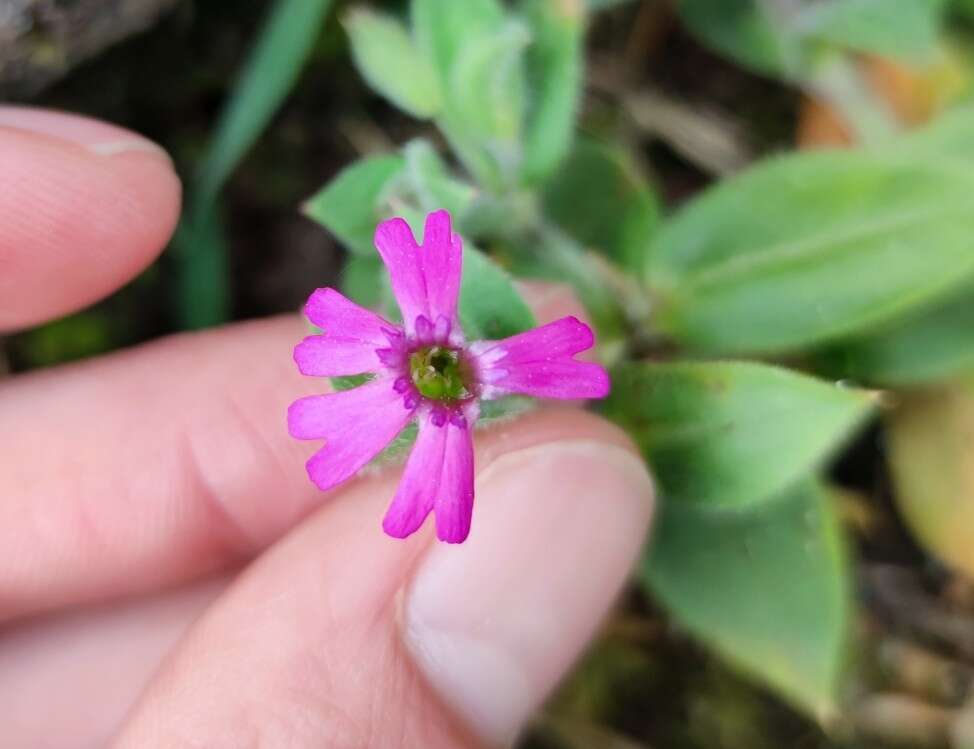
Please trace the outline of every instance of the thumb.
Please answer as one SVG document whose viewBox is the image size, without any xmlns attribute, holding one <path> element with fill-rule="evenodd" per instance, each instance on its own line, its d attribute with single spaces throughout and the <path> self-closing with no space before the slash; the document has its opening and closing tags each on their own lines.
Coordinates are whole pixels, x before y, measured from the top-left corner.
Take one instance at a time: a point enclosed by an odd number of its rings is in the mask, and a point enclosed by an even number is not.
<svg viewBox="0 0 974 749">
<path fill-rule="evenodd" d="M 200 619 L 148 688 L 119 739 L 117 747 L 167 746 L 443 747 L 508 744 L 582 651 L 622 586 L 644 538 L 651 510 L 652 489 L 643 465 L 619 430 L 584 412 L 552 408 L 484 434 L 478 451 L 477 504 L 471 536 L 460 546 L 437 544 L 428 530 L 405 541 L 389 540 L 377 528 L 395 484 L 391 477 L 373 476 L 357 483 L 262 556 Z"/>
</svg>

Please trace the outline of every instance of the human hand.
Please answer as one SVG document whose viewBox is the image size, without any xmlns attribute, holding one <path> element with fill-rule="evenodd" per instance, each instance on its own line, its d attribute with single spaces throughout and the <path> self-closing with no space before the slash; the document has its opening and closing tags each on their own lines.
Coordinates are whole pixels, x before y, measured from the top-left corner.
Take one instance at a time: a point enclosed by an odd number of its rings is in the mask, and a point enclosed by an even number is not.
<svg viewBox="0 0 974 749">
<path fill-rule="evenodd" d="M 296 315 L 170 338 L 115 355 L 0 382 L 0 618 L 8 622 L 0 638 L 0 722 L 4 746 L 45 747 L 122 747 L 450 747 L 508 743 L 583 649 L 622 585 L 646 533 L 653 496 L 645 470 L 622 432 L 577 408 L 547 408 L 477 435 L 477 508 L 470 538 L 460 546 L 438 544 L 429 528 L 402 542 L 385 536 L 379 524 L 397 483 L 391 472 L 369 474 L 324 496 L 308 482 L 302 464 L 318 446 L 290 439 L 284 419 L 289 402 L 324 386 L 295 372 L 290 351 L 305 329 Z M 150 263 L 167 241 L 178 216 L 179 185 L 167 157 L 147 140 L 103 123 L 43 111 L 0 107 L 0 330 L 28 325 L 77 309 L 112 291 Z M 552 318 L 572 312 L 563 294 L 539 300 L 539 317 Z"/>
</svg>

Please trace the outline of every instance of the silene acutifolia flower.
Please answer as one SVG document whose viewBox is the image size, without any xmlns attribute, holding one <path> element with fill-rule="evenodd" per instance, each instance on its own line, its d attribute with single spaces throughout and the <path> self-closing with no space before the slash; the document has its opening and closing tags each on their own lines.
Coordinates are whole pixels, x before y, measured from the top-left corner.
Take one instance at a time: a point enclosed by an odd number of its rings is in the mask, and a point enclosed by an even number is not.
<svg viewBox="0 0 974 749">
<path fill-rule="evenodd" d="M 599 365 L 575 360 L 573 356 L 592 347 L 594 340 L 589 326 L 570 316 L 502 340 L 466 342 L 457 315 L 463 249 L 460 237 L 452 232 L 449 213 L 441 210 L 427 216 L 422 246 L 418 246 L 407 223 L 398 217 L 378 225 L 374 242 L 390 275 L 391 285 L 402 314 L 403 325 L 394 325 L 329 288 L 316 289 L 307 303 L 304 314 L 324 332 L 306 338 L 294 349 L 294 359 L 304 375 L 332 377 L 370 373 L 373 379 L 350 390 L 306 397 L 292 403 L 288 413 L 289 432 L 297 439 L 326 440 L 324 445 L 306 464 L 311 481 L 325 491 L 349 479 L 381 452 L 411 420 L 418 421 L 418 433 L 396 494 L 382 523 L 389 536 L 404 538 L 419 529 L 428 514 L 434 511 L 438 538 L 455 544 L 465 540 L 470 530 L 474 493 L 474 462 L 472 431 L 479 414 L 478 402 L 517 393 L 541 398 L 580 399 L 605 397 L 610 387 L 607 372 Z"/>
</svg>

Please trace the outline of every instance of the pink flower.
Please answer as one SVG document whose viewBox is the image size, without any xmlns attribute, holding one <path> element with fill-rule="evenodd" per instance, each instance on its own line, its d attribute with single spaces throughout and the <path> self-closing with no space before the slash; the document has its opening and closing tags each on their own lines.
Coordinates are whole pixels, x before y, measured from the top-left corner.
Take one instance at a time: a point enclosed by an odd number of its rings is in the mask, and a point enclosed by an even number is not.
<svg viewBox="0 0 974 749">
<path fill-rule="evenodd" d="M 306 463 L 309 476 L 320 489 L 327 490 L 349 479 L 386 447 L 411 420 L 418 421 L 418 434 L 399 486 L 382 524 L 389 536 L 404 538 L 417 530 L 431 511 L 435 512 L 437 535 L 443 541 L 460 544 L 469 534 L 474 494 L 474 458 L 471 432 L 479 414 L 478 401 L 517 393 L 544 398 L 577 399 L 605 397 L 610 387 L 607 372 L 597 364 L 576 361 L 573 356 L 592 347 L 594 338 L 589 326 L 570 316 L 502 340 L 466 342 L 456 313 L 461 280 L 462 242 L 451 230 L 449 213 L 439 210 L 426 217 L 423 246 L 418 246 L 406 221 L 397 217 L 378 225 L 374 242 L 389 272 L 392 288 L 402 313 L 403 325 L 394 325 L 329 288 L 315 290 L 305 308 L 305 315 L 324 332 L 306 338 L 295 348 L 294 359 L 303 375 L 332 377 L 371 373 L 372 380 L 350 390 L 307 397 L 292 403 L 288 413 L 289 432 L 297 439 L 325 439 L 325 445 Z"/>
</svg>

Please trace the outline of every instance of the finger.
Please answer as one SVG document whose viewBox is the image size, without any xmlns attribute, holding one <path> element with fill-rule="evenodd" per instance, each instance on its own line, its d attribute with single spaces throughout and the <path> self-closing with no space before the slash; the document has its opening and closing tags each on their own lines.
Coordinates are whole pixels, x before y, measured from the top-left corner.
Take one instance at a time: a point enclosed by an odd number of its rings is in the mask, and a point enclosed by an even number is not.
<svg viewBox="0 0 974 749">
<path fill-rule="evenodd" d="M 205 581 L 189 588 L 78 612 L 57 615 L 7 628 L 0 636 L 0 719 L 6 739 L 16 745 L 31 746 L 40 745 L 103 746 L 176 639 L 226 585 L 226 578 Z M 524 425 L 517 447 L 558 433 L 559 421 Z M 496 459 L 501 454 L 493 443 L 504 435 L 489 433 L 484 436 L 485 459 Z M 85 684 L 85 690 L 78 690 L 77 684 Z"/>
<path fill-rule="evenodd" d="M 468 730 L 489 744 L 508 742 L 585 646 L 620 588 L 643 540 L 651 509 L 651 487 L 644 468 L 617 430 L 585 413 L 566 409 L 540 412 L 493 435 L 481 449 L 477 487 L 477 517 L 470 538 L 460 547 L 432 543 L 429 531 L 399 543 L 383 537 L 365 518 L 379 517 L 395 486 L 388 477 L 358 483 L 262 556 L 196 624 L 148 688 L 115 746 L 120 747 L 361 746 L 468 747 L 474 742 Z"/>
<path fill-rule="evenodd" d="M 117 127 L 76 116 L 24 107 L 0 106 L 0 326 L 0 330 L 28 325 L 83 307 L 116 289 L 146 267 L 164 247 L 174 229 L 179 213 L 180 184 L 165 153 L 145 138 Z"/>
<path fill-rule="evenodd" d="M 17 378 L 0 386 L 0 555 L 0 619 L 63 606 L 144 592 L 190 579 L 252 556 L 325 498 L 307 481 L 303 466 L 314 446 L 291 439 L 286 432 L 285 410 L 292 399 L 322 389 L 322 381 L 301 377 L 294 367 L 290 350 L 306 328 L 296 316 L 174 337 L 113 356 Z"/>
<path fill-rule="evenodd" d="M 565 283 L 531 280 L 519 281 L 518 286 L 523 293 L 540 324 L 550 322 L 566 316 L 573 316 L 588 322 L 588 313 L 575 294 L 571 286 Z"/>
<path fill-rule="evenodd" d="M 0 636 L 0 723 L 3 727 L 3 745 L 14 747 L 70 747 L 74 749 L 102 749 L 119 729 L 126 714 L 163 659 L 194 620 L 228 584 L 226 578 L 202 581 L 188 588 L 92 609 L 57 615 L 7 628 Z"/>
<path fill-rule="evenodd" d="M 296 315 L 172 338 L 98 360 L 17 378 L 0 388 L 0 528 L 0 620 L 51 609 L 150 591 L 194 578 L 248 558 L 274 540 L 327 497 L 307 481 L 303 464 L 318 446 L 289 438 L 284 417 L 292 400 L 328 388 L 325 380 L 302 377 L 292 363 L 292 347 L 307 331 Z M 538 310 L 539 316 L 571 309 L 566 292 L 551 287 L 539 297 L 555 301 Z"/>
</svg>

